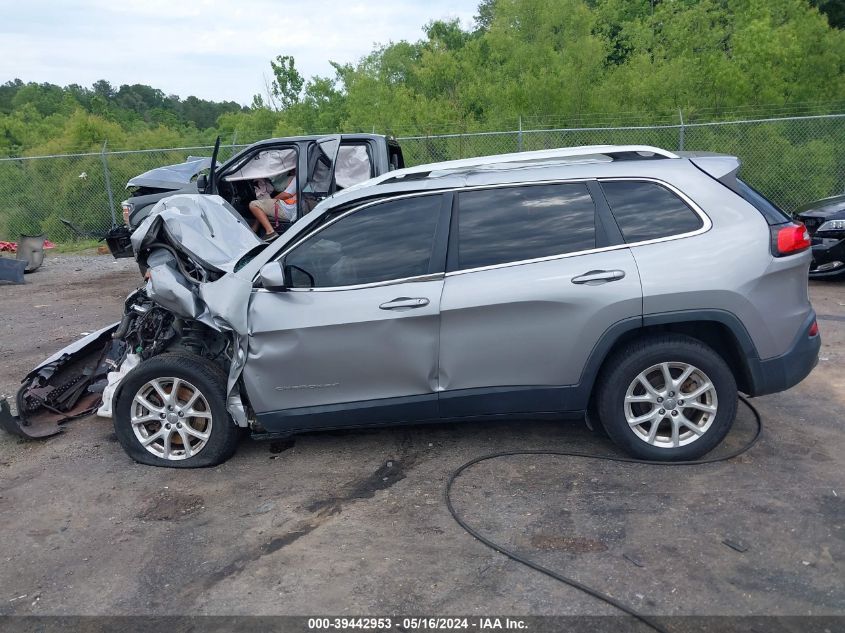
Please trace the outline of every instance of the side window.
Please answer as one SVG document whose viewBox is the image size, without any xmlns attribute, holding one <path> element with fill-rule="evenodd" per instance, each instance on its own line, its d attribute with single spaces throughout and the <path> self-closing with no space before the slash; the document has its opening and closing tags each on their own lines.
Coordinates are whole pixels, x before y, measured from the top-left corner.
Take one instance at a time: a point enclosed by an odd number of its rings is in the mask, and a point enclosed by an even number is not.
<svg viewBox="0 0 845 633">
<path fill-rule="evenodd" d="M 354 212 L 308 238 L 286 255 L 283 262 L 292 288 L 333 287 L 372 283 L 428 274 L 442 199 L 442 195 L 428 195 L 385 202 Z"/>
<path fill-rule="evenodd" d="M 459 268 L 466 269 L 587 250 L 595 247 L 595 207 L 586 185 L 582 183 L 539 185 L 462 192 L 459 197 Z"/>
<path fill-rule="evenodd" d="M 606 198 L 626 242 L 631 243 L 682 234 L 697 230 L 703 226 L 702 219 L 676 195 L 664 187 L 652 182 L 634 181 L 606 181 L 601 183 Z"/>
<path fill-rule="evenodd" d="M 341 145 L 338 152 L 337 163 L 335 170 L 335 181 L 338 189 L 342 189 L 364 181 L 372 177 L 372 162 L 366 145 L 360 144 L 350 144 L 348 145 Z"/>
</svg>

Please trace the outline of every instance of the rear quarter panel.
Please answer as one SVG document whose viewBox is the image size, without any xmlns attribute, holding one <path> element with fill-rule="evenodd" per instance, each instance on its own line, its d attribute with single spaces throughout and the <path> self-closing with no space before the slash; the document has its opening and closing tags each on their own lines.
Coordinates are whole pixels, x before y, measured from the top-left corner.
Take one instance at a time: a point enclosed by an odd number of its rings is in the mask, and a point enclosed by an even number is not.
<svg viewBox="0 0 845 633">
<path fill-rule="evenodd" d="M 690 165 L 688 170 L 676 170 L 667 181 L 682 191 L 713 221 L 712 229 L 700 235 L 630 248 L 639 267 L 643 289 L 643 315 L 682 310 L 719 309 L 732 313 L 741 320 L 763 359 L 780 355 L 787 350 L 812 309 L 807 294 L 807 275 L 810 259 L 809 251 L 778 259 L 771 255 L 769 226 L 757 210 L 737 195 Z"/>
</svg>

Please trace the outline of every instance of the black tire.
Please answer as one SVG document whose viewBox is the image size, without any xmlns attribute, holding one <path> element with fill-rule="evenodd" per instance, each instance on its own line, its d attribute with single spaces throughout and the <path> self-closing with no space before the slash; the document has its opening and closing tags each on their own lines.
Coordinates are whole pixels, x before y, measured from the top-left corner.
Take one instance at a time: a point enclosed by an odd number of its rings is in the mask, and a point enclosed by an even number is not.
<svg viewBox="0 0 845 633">
<path fill-rule="evenodd" d="M 682 461 L 698 459 L 718 445 L 728 433 L 736 417 L 738 396 L 735 379 L 728 365 L 713 349 L 696 339 L 681 335 L 668 334 L 651 337 L 628 343 L 614 353 L 605 364 L 597 384 L 595 402 L 603 427 L 615 444 L 636 458 L 661 461 Z M 672 400 L 663 406 L 677 411 L 682 416 L 691 415 L 703 430 L 699 436 L 684 425 L 680 429 L 687 436 L 688 444 L 676 446 L 661 446 L 650 443 L 635 431 L 626 418 L 626 393 L 640 373 L 662 363 L 682 363 L 693 366 L 705 374 L 715 389 L 716 412 L 711 419 L 697 409 L 685 409 Z M 668 416 L 659 423 L 657 434 L 669 439 L 674 419 Z M 647 414 L 658 404 L 636 404 L 630 407 L 647 407 L 633 411 L 631 415 Z M 641 434 L 651 430 L 650 422 L 647 427 L 642 425 L 636 427 Z M 682 373 L 681 368 L 670 367 L 670 371 Z M 637 387 L 644 396 L 647 392 L 641 387 Z M 672 379 L 681 377 L 673 373 Z"/>
<path fill-rule="evenodd" d="M 234 424 L 225 406 L 227 377 L 219 367 L 210 361 L 196 355 L 181 351 L 159 355 L 145 361 L 126 375 L 121 384 L 114 408 L 113 417 L 115 432 L 120 443 L 128 455 L 137 462 L 149 465 L 176 468 L 194 468 L 214 466 L 225 461 L 234 454 L 242 435 L 241 429 Z M 179 459 L 168 459 L 145 448 L 133 429 L 131 418 L 136 394 L 152 380 L 176 378 L 197 389 L 206 402 L 211 418 L 211 430 L 205 443 L 193 455 Z M 161 429 L 161 423 L 150 421 L 143 432 L 152 434 Z M 177 443 L 175 447 L 184 446 L 180 435 L 171 440 Z M 201 419 L 193 419 L 192 424 L 204 424 Z M 188 436 L 189 442 L 198 441 L 192 436 Z M 153 403 L 163 407 L 166 401 Z M 184 455 L 186 451 L 182 449 L 180 454 Z"/>
</svg>

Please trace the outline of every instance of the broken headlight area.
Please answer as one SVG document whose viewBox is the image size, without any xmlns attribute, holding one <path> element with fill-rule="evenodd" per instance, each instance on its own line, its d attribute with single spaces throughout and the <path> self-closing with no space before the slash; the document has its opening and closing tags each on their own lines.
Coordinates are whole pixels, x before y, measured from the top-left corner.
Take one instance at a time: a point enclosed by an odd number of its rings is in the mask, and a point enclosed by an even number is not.
<svg viewBox="0 0 845 633">
<path fill-rule="evenodd" d="M 131 294 L 126 300 L 124 316 L 114 332 L 114 338 L 125 343 L 130 353 L 137 354 L 142 361 L 167 351 L 182 350 L 225 364 L 231 356 L 231 345 L 230 338 L 196 321 L 179 317 L 169 310 L 162 307 L 148 297 L 146 290 L 142 288 Z"/>
<path fill-rule="evenodd" d="M 127 345 L 130 352 L 139 355 L 142 361 L 162 352 L 178 333 L 176 319 L 172 313 L 158 306 L 151 300 L 147 296 L 142 288 L 132 293 L 125 302 L 124 315 L 113 334 L 114 339 L 122 341 Z"/>
</svg>

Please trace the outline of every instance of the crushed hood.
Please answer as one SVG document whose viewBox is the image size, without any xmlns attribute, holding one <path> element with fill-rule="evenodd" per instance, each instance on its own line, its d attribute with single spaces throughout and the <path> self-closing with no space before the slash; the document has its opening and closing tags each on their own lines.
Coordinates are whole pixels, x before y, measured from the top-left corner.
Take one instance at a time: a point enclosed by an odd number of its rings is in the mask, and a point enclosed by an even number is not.
<svg viewBox="0 0 845 633">
<path fill-rule="evenodd" d="M 203 170 L 210 168 L 211 164 L 211 158 L 189 157 L 186 162 L 153 169 L 134 177 L 128 181 L 126 187 L 149 187 L 153 188 L 177 190 L 192 182 L 195 177 Z"/>
<path fill-rule="evenodd" d="M 150 214 L 131 235 L 132 247 L 140 264 L 148 264 L 147 260 L 157 244 L 163 244 L 190 258 L 195 264 L 209 271 L 221 273 L 230 272 L 241 257 L 252 250 L 264 244 L 246 224 L 240 215 L 222 197 L 196 194 L 179 194 L 162 199 L 154 206 Z"/>
</svg>

